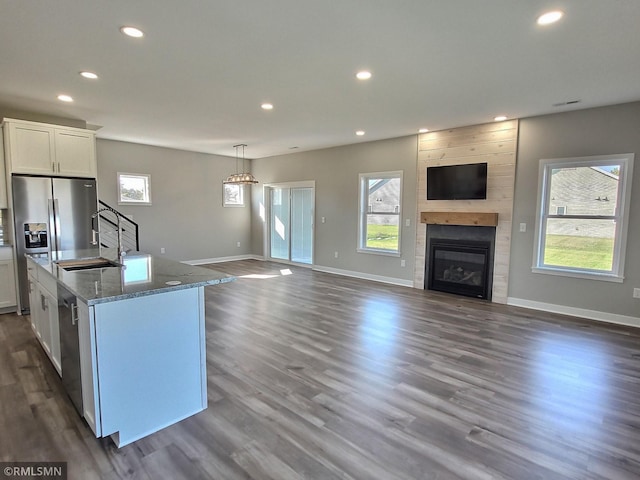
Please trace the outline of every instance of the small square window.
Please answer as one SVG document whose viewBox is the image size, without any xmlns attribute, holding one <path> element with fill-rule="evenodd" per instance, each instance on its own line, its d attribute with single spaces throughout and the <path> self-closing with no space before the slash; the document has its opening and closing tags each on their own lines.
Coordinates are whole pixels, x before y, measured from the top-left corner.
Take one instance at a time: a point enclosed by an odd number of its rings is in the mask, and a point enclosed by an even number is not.
<svg viewBox="0 0 640 480">
<path fill-rule="evenodd" d="M 123 173 L 117 172 L 118 182 L 118 205 L 151 205 L 151 198 L 150 175 L 146 174 L 139 174 Z"/>
<path fill-rule="evenodd" d="M 223 184 L 223 207 L 242 207 L 245 205 L 244 200 L 244 185 L 230 184 Z"/>
</svg>

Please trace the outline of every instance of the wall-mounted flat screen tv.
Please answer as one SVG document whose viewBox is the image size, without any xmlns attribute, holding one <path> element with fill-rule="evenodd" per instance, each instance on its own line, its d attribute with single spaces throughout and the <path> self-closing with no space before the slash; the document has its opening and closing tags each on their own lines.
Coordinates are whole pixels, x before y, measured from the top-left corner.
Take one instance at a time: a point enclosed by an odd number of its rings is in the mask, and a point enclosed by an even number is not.
<svg viewBox="0 0 640 480">
<path fill-rule="evenodd" d="M 427 200 L 463 200 L 486 199 L 487 181 L 487 163 L 475 163 L 473 164 L 427 167 Z"/>
</svg>

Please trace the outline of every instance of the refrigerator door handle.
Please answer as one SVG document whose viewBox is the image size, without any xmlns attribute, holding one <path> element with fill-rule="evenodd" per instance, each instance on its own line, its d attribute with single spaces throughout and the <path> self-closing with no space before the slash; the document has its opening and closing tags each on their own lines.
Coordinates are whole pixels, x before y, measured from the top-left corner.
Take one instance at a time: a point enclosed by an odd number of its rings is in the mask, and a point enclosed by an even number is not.
<svg viewBox="0 0 640 480">
<path fill-rule="evenodd" d="M 61 240 L 61 233 L 60 216 L 59 203 L 57 198 L 53 200 L 54 209 L 55 225 L 55 235 L 56 251 L 62 250 Z"/>
<path fill-rule="evenodd" d="M 78 321 L 78 307 L 76 303 L 71 303 L 71 321 L 72 325 L 76 325 Z"/>
<path fill-rule="evenodd" d="M 48 246 L 47 244 L 48 254 L 49 258 L 52 258 L 53 245 L 55 238 L 55 223 L 54 202 L 51 198 L 47 200 L 48 208 Z"/>
<path fill-rule="evenodd" d="M 50 238 L 49 247 L 50 259 L 52 256 L 52 252 L 61 250 L 61 228 L 58 210 L 59 210 L 58 199 L 48 199 L 49 226 Z"/>
</svg>

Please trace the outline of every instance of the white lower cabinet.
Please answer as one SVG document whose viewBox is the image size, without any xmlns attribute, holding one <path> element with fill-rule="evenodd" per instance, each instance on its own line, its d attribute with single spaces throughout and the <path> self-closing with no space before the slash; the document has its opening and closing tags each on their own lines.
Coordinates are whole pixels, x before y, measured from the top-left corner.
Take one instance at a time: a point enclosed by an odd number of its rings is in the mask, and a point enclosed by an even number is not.
<svg viewBox="0 0 640 480">
<path fill-rule="evenodd" d="M 38 295 L 37 300 L 37 304 L 29 306 L 32 309 L 38 309 L 39 312 L 37 316 L 39 321 L 39 339 L 45 351 L 50 358 L 51 356 L 51 326 L 50 321 L 51 313 L 51 297 L 49 293 L 38 284 L 37 291 Z"/>
<path fill-rule="evenodd" d="M 83 415 L 96 437 L 102 437 L 99 406 L 98 375 L 96 364 L 95 323 L 93 315 L 93 307 L 90 309 L 86 303 L 78 300 L 77 305 L 78 325 L 79 347 L 82 391 L 83 407 Z"/>
<path fill-rule="evenodd" d="M 207 408 L 206 369 L 204 323 L 204 290 L 200 287 L 169 292 L 159 295 L 143 296 L 89 306 L 78 300 L 78 312 L 83 408 L 84 417 L 96 436 L 111 436 L 118 448 Z"/>
<path fill-rule="evenodd" d="M 87 301 L 76 296 L 77 319 L 82 397 L 82 414 L 96 437 L 111 436 L 116 446 L 121 447 L 197 413 L 207 408 L 206 346 L 205 341 L 204 286 L 166 291 L 159 294 L 135 296 L 89 305 Z M 56 295 L 52 294 L 59 279 L 41 267 L 34 271 L 28 270 L 32 291 L 30 296 L 32 327 L 60 373 L 60 331 Z M 70 376 L 68 380 L 75 380 L 75 372 L 67 364 L 65 355 L 65 370 Z M 62 324 L 66 339 L 69 324 Z M 71 345 L 64 343 L 72 354 Z"/>
<path fill-rule="evenodd" d="M 30 270 L 28 276 L 29 300 L 30 305 L 35 307 L 30 309 L 30 321 L 32 329 L 38 338 L 40 340 L 40 310 L 41 309 L 37 308 L 39 296 L 38 288 L 37 283 L 37 277 L 33 275 Z"/>
<path fill-rule="evenodd" d="M 16 306 L 16 291 L 14 273 L 13 252 L 10 247 L 0 247 L 0 309 L 14 307 Z M 0 182 L 4 181 L 4 179 L 0 177 Z"/>
<path fill-rule="evenodd" d="M 57 295 L 50 292 L 40 286 L 39 291 L 40 306 L 42 310 L 41 325 L 42 329 L 41 340 L 45 350 L 51 359 L 58 373 L 61 374 L 61 359 L 59 331 Z"/>
<path fill-rule="evenodd" d="M 32 328 L 43 348 L 51 360 L 59 375 L 62 375 L 61 364 L 61 356 L 59 327 L 57 293 L 53 293 L 42 284 L 38 280 L 37 274 L 32 274 L 30 268 L 28 275 L 29 286 L 30 318 Z"/>
</svg>

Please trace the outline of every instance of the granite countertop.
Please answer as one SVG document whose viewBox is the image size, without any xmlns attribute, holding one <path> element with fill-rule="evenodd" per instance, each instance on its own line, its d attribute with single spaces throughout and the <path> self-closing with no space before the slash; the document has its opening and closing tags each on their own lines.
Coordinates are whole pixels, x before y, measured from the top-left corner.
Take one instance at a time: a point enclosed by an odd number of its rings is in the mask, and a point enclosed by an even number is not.
<svg viewBox="0 0 640 480">
<path fill-rule="evenodd" d="M 80 259 L 102 257 L 118 263 L 116 249 L 88 249 L 53 252 L 52 259 L 47 256 L 31 255 L 30 258 L 74 294 L 90 305 L 127 299 L 147 295 L 159 294 L 171 291 L 229 282 L 235 280 L 235 277 L 207 268 L 195 266 L 140 252 L 130 252 L 122 258 L 122 266 L 66 271 L 55 262 L 62 260 Z"/>
</svg>

